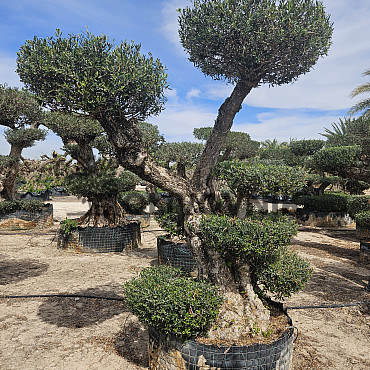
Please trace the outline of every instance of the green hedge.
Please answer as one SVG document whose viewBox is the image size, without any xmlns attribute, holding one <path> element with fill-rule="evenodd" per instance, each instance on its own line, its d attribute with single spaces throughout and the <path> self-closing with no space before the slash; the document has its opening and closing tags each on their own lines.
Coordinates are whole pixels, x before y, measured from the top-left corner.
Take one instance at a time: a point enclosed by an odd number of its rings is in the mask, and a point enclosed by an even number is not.
<svg viewBox="0 0 370 370">
<path fill-rule="evenodd" d="M 14 212 L 18 210 L 23 210 L 32 212 L 33 211 L 41 211 L 45 204 L 45 203 L 39 200 L 27 199 L 28 200 L 24 200 L 4 201 L 0 202 L 0 213 L 10 213 Z"/>
<path fill-rule="evenodd" d="M 159 331 L 175 335 L 181 338 L 186 339 L 203 334 L 208 330 L 210 324 L 216 319 L 223 300 L 222 296 L 217 288 L 204 281 L 199 281 L 183 276 L 181 270 L 168 266 L 156 266 L 142 270 L 139 276 L 124 284 L 124 294 L 126 298 L 126 304 L 130 311 L 138 317 L 140 321 Z"/>
<path fill-rule="evenodd" d="M 355 218 L 356 214 L 362 211 L 370 211 L 370 196 L 364 195 L 359 195 L 357 196 L 352 196 L 348 198 L 348 210 L 351 217 Z"/>
<path fill-rule="evenodd" d="M 297 196 L 293 198 L 293 202 L 298 205 L 304 205 L 304 211 L 330 212 L 348 212 L 348 200 L 350 196 L 346 194 L 342 193 L 326 193 L 326 194 L 319 196 L 303 195 L 305 196 Z"/>
<path fill-rule="evenodd" d="M 366 210 L 368 211 L 362 211 L 358 213 L 355 215 L 356 225 L 368 228 L 370 229 L 370 210 Z"/>
</svg>

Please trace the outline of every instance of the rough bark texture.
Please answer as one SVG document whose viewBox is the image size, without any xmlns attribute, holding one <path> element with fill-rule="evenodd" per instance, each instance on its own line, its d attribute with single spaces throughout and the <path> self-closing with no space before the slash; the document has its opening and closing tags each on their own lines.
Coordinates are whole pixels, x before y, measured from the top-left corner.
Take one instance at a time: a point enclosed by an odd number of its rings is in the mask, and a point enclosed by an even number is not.
<svg viewBox="0 0 370 370">
<path fill-rule="evenodd" d="M 205 278 L 221 287 L 226 298 L 218 320 L 219 330 L 209 334 L 225 340 L 232 340 L 243 336 L 254 326 L 266 331 L 269 314 L 255 294 L 250 281 L 248 265 L 242 265 L 233 274 L 228 267 L 225 260 L 213 249 L 209 248 L 204 244 L 198 231 L 201 215 L 212 210 L 210 199 L 212 192 L 211 172 L 218 159 L 221 149 L 225 143 L 227 135 L 230 130 L 236 113 L 241 109 L 243 101 L 252 88 L 258 84 L 239 81 L 235 87 L 230 97 L 226 99 L 220 108 L 212 133 L 206 144 L 205 149 L 199 161 L 193 177 L 190 181 L 156 164 L 141 148 L 140 133 L 135 125 L 120 118 L 119 121 L 105 117 L 95 117 L 100 123 L 107 133 L 110 141 L 114 147 L 120 164 L 125 168 L 135 173 L 143 179 L 155 185 L 172 193 L 182 204 L 185 220 L 185 228 L 187 239 L 198 265 L 199 273 L 199 278 Z"/>
<path fill-rule="evenodd" d="M 12 200 L 16 199 L 16 180 L 19 170 L 19 162 L 23 148 L 22 146 L 12 145 L 11 150 L 9 156 L 10 157 L 15 159 L 9 167 L 5 170 L 4 177 L 2 184 L 3 189 L 1 191 L 0 195 L 6 200 Z"/>
<path fill-rule="evenodd" d="M 83 227 L 89 226 L 100 227 L 106 226 L 113 227 L 121 225 L 126 224 L 124 217 L 124 211 L 122 207 L 115 198 L 103 199 L 98 198 L 96 199 L 89 199 L 92 204 L 90 208 L 85 215 L 81 216 L 78 220 L 79 225 Z"/>
</svg>

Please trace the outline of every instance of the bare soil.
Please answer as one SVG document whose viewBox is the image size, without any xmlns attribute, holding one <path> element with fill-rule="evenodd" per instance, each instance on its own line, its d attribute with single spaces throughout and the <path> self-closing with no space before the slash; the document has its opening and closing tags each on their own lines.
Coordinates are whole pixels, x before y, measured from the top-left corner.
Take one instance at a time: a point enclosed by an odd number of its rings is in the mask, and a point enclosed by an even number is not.
<svg viewBox="0 0 370 370">
<path fill-rule="evenodd" d="M 89 253 L 79 254 L 57 250 L 55 236 L 59 222 L 66 217 L 78 217 L 88 209 L 88 205 L 73 197 L 54 198 L 54 225 L 46 229 L 0 231 L 0 366 L 1 370 L 64 369 L 147 369 L 147 329 L 128 311 L 123 302 L 93 298 L 63 298 L 57 297 L 35 298 L 2 298 L 11 295 L 78 294 L 86 296 L 113 297 L 122 297 L 122 283 L 135 276 L 143 268 L 157 263 L 156 236 L 162 233 L 152 219 L 151 225 L 143 230 L 142 244 L 138 249 L 121 253 L 95 254 Z M 340 308 L 290 309 L 288 311 L 299 334 L 294 346 L 293 369 L 370 369 L 370 314 L 369 305 Z M 355 237 L 354 229 L 302 228 L 290 247 L 311 261 L 314 268 L 314 275 L 308 287 L 284 303 L 289 307 L 370 301 L 370 294 L 365 289 L 370 273 L 369 266 L 359 260 L 359 242 Z"/>
</svg>

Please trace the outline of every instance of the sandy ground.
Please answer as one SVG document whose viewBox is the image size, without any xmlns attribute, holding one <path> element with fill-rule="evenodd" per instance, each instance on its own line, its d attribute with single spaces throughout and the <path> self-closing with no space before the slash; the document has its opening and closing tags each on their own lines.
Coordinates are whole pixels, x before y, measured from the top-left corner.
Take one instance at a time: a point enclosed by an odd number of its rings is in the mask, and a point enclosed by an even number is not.
<svg viewBox="0 0 370 370">
<path fill-rule="evenodd" d="M 51 294 L 56 293 L 116 297 L 122 297 L 122 283 L 134 276 L 143 268 L 156 263 L 156 235 L 162 234 L 153 220 L 151 226 L 143 230 L 141 247 L 134 251 L 104 254 L 77 254 L 60 251 L 56 248 L 55 234 L 59 223 L 47 229 L 24 231 L 0 231 L 0 366 L 1 370 L 63 369 L 145 369 L 147 365 L 146 350 L 146 330 L 120 301 L 82 298 L 28 298 L 6 299 L 1 297 L 6 295 Z M 344 308 L 288 310 L 299 333 L 294 348 L 293 369 L 370 369 L 369 327 L 370 313 L 368 305 Z M 313 279 L 307 288 L 287 301 L 285 306 L 294 306 L 357 302 L 370 299 L 370 294 L 363 289 L 370 273 L 367 265 L 359 262 L 359 244 L 352 229 L 334 230 L 304 228 L 295 239 L 292 248 L 311 261 L 315 269 Z M 76 217 L 88 209 L 88 204 L 71 197 L 54 198 L 54 218 L 59 221 L 66 217 Z"/>
</svg>

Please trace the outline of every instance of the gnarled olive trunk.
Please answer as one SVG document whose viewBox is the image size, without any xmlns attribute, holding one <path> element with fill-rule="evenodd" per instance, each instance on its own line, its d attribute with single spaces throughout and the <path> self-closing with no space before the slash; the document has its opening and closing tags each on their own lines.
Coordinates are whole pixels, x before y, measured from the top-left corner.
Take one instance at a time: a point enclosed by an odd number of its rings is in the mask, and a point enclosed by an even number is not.
<svg viewBox="0 0 370 370">
<path fill-rule="evenodd" d="M 91 206 L 89 210 L 82 216 L 78 220 L 79 226 L 85 227 L 88 226 L 101 227 L 105 226 L 114 227 L 128 223 L 124 217 L 124 211 L 122 207 L 119 203 L 116 198 L 94 198 L 88 200 L 91 201 Z"/>
<path fill-rule="evenodd" d="M 214 327 L 208 332 L 208 337 L 212 339 L 220 339 L 232 342 L 249 334 L 251 329 L 257 327 L 263 331 L 267 330 L 269 322 L 269 313 L 255 293 L 251 284 L 250 269 L 248 264 L 236 259 L 232 261 L 227 261 L 214 249 L 205 243 L 199 231 L 199 226 L 202 215 L 195 212 L 186 215 L 185 231 L 186 230 L 188 243 L 196 260 L 198 268 L 198 277 L 201 279 L 206 279 L 217 285 L 221 288 L 225 299 L 216 323 Z"/>
<path fill-rule="evenodd" d="M 174 174 L 155 163 L 141 147 L 140 135 L 136 126 L 123 118 L 119 122 L 109 117 L 96 117 L 104 128 L 115 150 L 119 163 L 125 168 L 135 173 L 143 179 L 171 193 L 181 202 L 184 214 L 185 228 L 187 239 L 198 265 L 200 279 L 207 279 L 220 287 L 223 292 L 225 300 L 218 319 L 217 325 L 218 329 L 209 331 L 210 337 L 233 341 L 245 336 L 254 326 L 266 331 L 269 318 L 268 310 L 264 308 L 262 303 L 257 297 L 251 284 L 249 268 L 248 264 L 236 260 L 232 261 L 232 269 L 228 265 L 230 261 L 225 261 L 217 251 L 205 244 L 199 231 L 199 227 L 202 214 L 212 213 L 211 198 L 214 191 L 212 187 L 212 170 L 218 159 L 220 151 L 224 146 L 227 134 L 230 130 L 236 113 L 241 109 L 243 100 L 257 83 L 250 83 L 239 81 L 231 95 L 221 106 L 213 130 L 198 164 L 191 181 L 178 174 Z"/>
<path fill-rule="evenodd" d="M 16 189 L 16 179 L 18 175 L 19 171 L 19 162 L 23 148 L 23 146 L 13 145 L 12 144 L 11 149 L 9 156 L 12 160 L 4 172 L 4 177 L 2 183 L 3 188 L 0 193 L 1 196 L 6 200 L 13 200 L 17 198 Z"/>
</svg>

